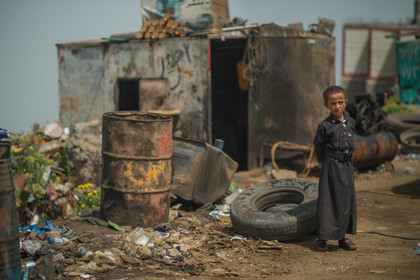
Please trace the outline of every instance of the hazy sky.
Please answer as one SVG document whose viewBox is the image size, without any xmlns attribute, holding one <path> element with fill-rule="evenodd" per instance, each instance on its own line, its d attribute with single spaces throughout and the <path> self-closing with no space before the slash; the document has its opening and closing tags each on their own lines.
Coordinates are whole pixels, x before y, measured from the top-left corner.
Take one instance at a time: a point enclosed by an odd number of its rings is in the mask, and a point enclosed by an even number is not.
<svg viewBox="0 0 420 280">
<path fill-rule="evenodd" d="M 139 30 L 141 26 L 140 0 L 0 0 L 0 127 L 8 129 L 13 132 L 28 131 L 32 123 L 36 122 L 43 126 L 59 118 L 58 75 L 58 68 L 56 43 L 70 42 L 108 37 L 112 34 L 134 32 Z M 329 18 L 335 20 L 336 26 L 333 34 L 336 38 L 336 78 L 338 84 L 341 73 L 341 48 L 343 23 L 352 22 L 381 22 L 404 23 L 413 19 L 414 13 L 414 0 L 244 0 L 228 0 L 231 19 L 238 17 L 248 19 L 248 23 L 274 23 L 285 26 L 289 23 L 302 22 L 306 30 L 311 23 L 317 23 L 319 17 Z"/>
</svg>

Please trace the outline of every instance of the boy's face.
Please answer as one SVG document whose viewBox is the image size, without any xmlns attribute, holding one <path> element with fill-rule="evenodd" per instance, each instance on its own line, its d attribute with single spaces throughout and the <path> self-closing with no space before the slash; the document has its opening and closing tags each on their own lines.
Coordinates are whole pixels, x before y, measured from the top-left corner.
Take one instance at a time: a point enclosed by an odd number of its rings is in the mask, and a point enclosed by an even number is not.
<svg viewBox="0 0 420 280">
<path fill-rule="evenodd" d="M 345 97 L 344 93 L 334 93 L 336 94 L 331 94 L 328 96 L 328 100 L 324 105 L 331 113 L 334 117 L 342 121 L 344 117 L 343 113 L 345 108 L 348 101 Z"/>
</svg>

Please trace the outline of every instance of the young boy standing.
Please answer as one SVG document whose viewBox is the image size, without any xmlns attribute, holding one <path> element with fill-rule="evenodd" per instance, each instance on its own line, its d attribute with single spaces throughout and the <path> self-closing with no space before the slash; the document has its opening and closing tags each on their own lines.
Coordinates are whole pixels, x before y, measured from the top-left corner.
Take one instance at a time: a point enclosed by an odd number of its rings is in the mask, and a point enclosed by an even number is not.
<svg viewBox="0 0 420 280">
<path fill-rule="evenodd" d="M 348 250 L 357 250 L 356 245 L 347 238 L 345 234 L 356 234 L 356 202 L 352 159 L 354 146 L 353 138 L 355 129 L 355 121 L 344 113 L 345 108 L 348 101 L 345 97 L 344 89 L 338 86 L 330 86 L 323 93 L 324 105 L 330 112 L 329 116 L 319 124 L 314 141 L 314 149 L 319 161 L 322 165 L 321 173 L 319 181 L 319 191 L 317 209 L 317 232 L 318 238 L 316 242 L 316 250 L 324 252 L 328 250 L 327 245 L 327 240 L 338 240 L 339 247 Z"/>
</svg>

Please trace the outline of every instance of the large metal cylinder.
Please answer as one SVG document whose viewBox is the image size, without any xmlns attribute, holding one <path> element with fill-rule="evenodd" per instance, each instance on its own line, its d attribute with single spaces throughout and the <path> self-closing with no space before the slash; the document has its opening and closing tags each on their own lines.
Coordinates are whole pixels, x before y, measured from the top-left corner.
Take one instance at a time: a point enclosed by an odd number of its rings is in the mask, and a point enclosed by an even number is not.
<svg viewBox="0 0 420 280">
<path fill-rule="evenodd" d="M 398 141 L 396 137 L 393 133 L 389 132 L 382 132 L 366 136 L 355 135 L 354 140 L 355 146 L 355 150 L 353 154 L 353 165 L 358 168 L 365 168 L 374 167 L 388 161 L 392 161 L 396 155 L 398 151 Z"/>
<path fill-rule="evenodd" d="M 121 225 L 152 226 L 169 221 L 172 151 L 172 117 L 166 115 L 135 112 L 108 112 L 103 115 L 103 134 L 102 145 L 103 167 L 101 190 L 101 204 L 100 215 L 102 219 L 110 220 Z"/>
<path fill-rule="evenodd" d="M 13 279 L 20 280 L 21 273 L 20 256 L 20 249 L 16 203 L 14 192 L 15 190 L 13 183 L 10 156 L 10 151 L 11 143 L 7 142 L 0 142 L 0 218 L 0 279 Z"/>
</svg>

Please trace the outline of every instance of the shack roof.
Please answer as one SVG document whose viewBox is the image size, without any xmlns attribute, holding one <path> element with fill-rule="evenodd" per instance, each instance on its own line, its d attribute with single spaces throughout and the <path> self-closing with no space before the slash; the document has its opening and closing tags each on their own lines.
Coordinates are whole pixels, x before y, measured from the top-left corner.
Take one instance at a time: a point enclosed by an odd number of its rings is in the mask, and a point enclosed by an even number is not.
<svg viewBox="0 0 420 280">
<path fill-rule="evenodd" d="M 198 38 L 202 37 L 210 39 L 237 39 L 246 38 L 253 31 L 258 31 L 260 36 L 267 37 L 301 38 L 331 38 L 332 36 L 316 32 L 304 31 L 296 29 L 280 26 L 273 23 L 260 25 L 257 24 L 248 26 L 230 27 L 217 31 L 196 32 L 191 34 L 187 37 L 183 38 Z M 98 39 L 63 43 L 57 43 L 56 47 L 77 46 L 92 46 L 112 44 L 117 44 L 122 42 L 109 40 L 109 38 Z M 137 33 L 125 33 L 121 34 L 115 34 L 110 36 L 110 38 L 118 38 L 125 39 L 128 41 L 134 41 L 145 42 L 153 40 L 151 39 L 136 39 L 135 34 Z M 171 38 L 158 39 L 161 40 L 171 40 Z"/>
</svg>

